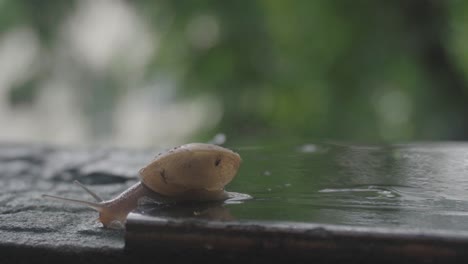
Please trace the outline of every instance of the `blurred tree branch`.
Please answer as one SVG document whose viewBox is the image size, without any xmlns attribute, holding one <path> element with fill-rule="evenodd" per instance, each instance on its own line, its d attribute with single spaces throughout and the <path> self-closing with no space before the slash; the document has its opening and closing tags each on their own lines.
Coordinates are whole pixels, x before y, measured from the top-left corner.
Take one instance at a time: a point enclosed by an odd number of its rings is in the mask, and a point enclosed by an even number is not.
<svg viewBox="0 0 468 264">
<path fill-rule="evenodd" d="M 414 53 L 418 55 L 422 68 L 427 72 L 427 77 L 432 84 L 431 88 L 439 104 L 431 106 L 425 106 L 426 112 L 428 107 L 437 107 L 433 112 L 441 121 L 439 122 L 452 127 L 443 132 L 450 133 L 446 137 L 452 139 L 468 139 L 468 122 L 467 118 L 468 114 L 467 89 L 466 80 L 450 54 L 448 46 L 448 36 L 449 32 L 448 17 L 448 6 L 451 2 L 447 1 L 427 0 L 407 1 L 403 0 L 396 2 L 401 8 L 406 19 L 407 35 L 407 39 L 412 40 L 412 48 Z M 425 126 L 420 128 L 424 130 Z"/>
</svg>

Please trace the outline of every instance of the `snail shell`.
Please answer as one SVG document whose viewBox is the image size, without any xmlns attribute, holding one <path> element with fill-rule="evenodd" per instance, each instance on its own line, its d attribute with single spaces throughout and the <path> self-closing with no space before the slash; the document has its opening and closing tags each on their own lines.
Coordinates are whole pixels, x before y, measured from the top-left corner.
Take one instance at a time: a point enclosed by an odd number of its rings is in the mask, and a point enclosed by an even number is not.
<svg viewBox="0 0 468 264">
<path fill-rule="evenodd" d="M 240 165 L 241 159 L 237 153 L 222 147 L 210 144 L 197 143 L 193 143 L 178 147 L 158 156 L 155 160 L 145 167 L 140 170 L 140 178 L 144 185 L 158 193 L 167 196 L 177 196 L 188 191 L 192 191 L 199 190 L 213 192 L 223 191 L 225 186 L 231 181 L 236 174 Z"/>
<path fill-rule="evenodd" d="M 113 199 L 104 201 L 97 195 L 79 182 L 75 182 L 98 201 L 96 202 L 84 201 L 48 195 L 42 195 L 45 197 L 82 204 L 99 211 L 100 215 L 99 219 L 105 227 L 118 228 L 123 228 L 128 213 L 136 208 L 140 199 L 146 197 L 153 199 L 170 200 L 195 200 L 202 201 L 227 199 L 227 195 L 223 188 L 235 177 L 242 160 L 238 154 L 230 150 L 216 145 L 200 143 L 192 143 L 174 148 L 165 153 L 159 155 L 148 165 L 140 170 L 140 181 Z"/>
</svg>

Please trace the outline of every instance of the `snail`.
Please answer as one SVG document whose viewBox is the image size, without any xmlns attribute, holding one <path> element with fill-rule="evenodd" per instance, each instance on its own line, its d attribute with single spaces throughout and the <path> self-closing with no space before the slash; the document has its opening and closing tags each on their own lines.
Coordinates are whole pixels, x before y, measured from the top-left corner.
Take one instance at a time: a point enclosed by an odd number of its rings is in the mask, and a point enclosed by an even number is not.
<svg viewBox="0 0 468 264">
<path fill-rule="evenodd" d="M 160 154 L 149 164 L 139 171 L 139 177 L 141 181 L 135 184 L 113 199 L 105 201 L 85 186 L 76 181 L 74 181 L 97 201 L 92 202 L 67 198 L 44 194 L 43 197 L 56 199 L 85 205 L 99 212 L 99 220 L 106 228 L 123 228 L 128 213 L 137 207 L 143 197 L 157 200 L 182 201 L 214 201 L 227 199 L 230 195 L 223 189 L 237 173 L 241 160 L 239 154 L 225 148 L 216 145 L 201 143 L 192 143 L 173 148 L 165 153 Z"/>
</svg>

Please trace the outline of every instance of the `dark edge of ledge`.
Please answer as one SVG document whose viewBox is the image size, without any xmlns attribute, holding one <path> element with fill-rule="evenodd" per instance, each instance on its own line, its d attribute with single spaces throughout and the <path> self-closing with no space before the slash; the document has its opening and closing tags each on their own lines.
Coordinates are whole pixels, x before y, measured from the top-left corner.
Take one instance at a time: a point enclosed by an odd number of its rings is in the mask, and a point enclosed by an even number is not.
<svg viewBox="0 0 468 264">
<path fill-rule="evenodd" d="M 173 256 L 181 255 L 188 259 L 210 262 L 210 258 L 220 260 L 264 262 L 279 261 L 296 262 L 313 261 L 323 263 L 468 263 L 468 233 L 422 230 L 413 230 L 339 226 L 303 223 L 282 223 L 249 221 L 237 222 L 208 221 L 193 219 L 177 219 L 153 217 L 133 213 L 128 216 L 125 238 L 125 251 L 143 257 L 160 257 L 160 250 Z"/>
<path fill-rule="evenodd" d="M 124 251 L 120 249 L 115 249 L 103 247 L 104 248 L 87 248 L 65 247 L 39 246 L 22 245 L 11 243 L 4 243 L 0 242 L 0 263 L 65 263 L 69 264 L 80 263 L 98 263 L 102 264 L 111 263 L 122 263 L 125 258 Z"/>
</svg>

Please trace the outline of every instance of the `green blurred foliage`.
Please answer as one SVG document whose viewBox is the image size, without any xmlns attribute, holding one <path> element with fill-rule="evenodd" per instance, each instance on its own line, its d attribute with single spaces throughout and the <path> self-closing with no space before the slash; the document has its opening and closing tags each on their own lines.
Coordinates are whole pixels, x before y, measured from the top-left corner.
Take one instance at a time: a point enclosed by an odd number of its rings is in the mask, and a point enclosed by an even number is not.
<svg viewBox="0 0 468 264">
<path fill-rule="evenodd" d="M 163 55 L 177 61 L 184 61 L 183 66 L 187 68 L 182 94 L 191 94 L 199 91 L 214 93 L 224 101 L 225 115 L 219 129 L 237 135 L 249 136 L 268 133 L 272 136 L 290 136 L 363 140 L 466 139 L 468 130 L 464 116 L 467 111 L 465 80 L 458 66 L 467 59 L 452 54 L 458 49 L 463 51 L 464 40 L 455 48 L 450 42 L 459 42 L 460 35 L 452 35 L 452 28 L 465 20 L 463 1 L 363 1 L 233 1 L 229 2 L 209 1 L 193 6 L 183 1 L 147 2 L 154 9 L 162 8 L 173 17 L 169 36 L 164 43 L 169 47 Z M 184 41 L 185 29 L 190 18 L 202 14 L 208 14 L 218 19 L 221 29 L 220 41 L 214 47 L 204 50 L 192 50 Z"/>
<path fill-rule="evenodd" d="M 468 122 L 465 117 L 468 113 L 466 78 L 468 71 L 468 20 L 466 14 L 468 7 L 466 1 L 405 0 L 389 1 L 360 0 L 356 1 L 321 0 L 307 1 L 220 1 L 212 0 L 200 1 L 141 0 L 129 1 L 160 38 L 160 48 L 145 73 L 147 78 L 167 74 L 178 77 L 178 96 L 185 98 L 207 93 L 222 101 L 224 117 L 215 129 L 200 132 L 195 138 L 209 138 L 213 133 L 224 132 L 232 138 L 285 138 L 340 139 L 363 141 L 391 141 L 449 139 L 468 139 Z M 0 5 L 1 32 L 14 24 L 28 23 L 36 29 L 46 47 L 53 38 L 62 17 L 72 10 L 74 1 L 2 1 Z"/>
<path fill-rule="evenodd" d="M 53 41 L 58 28 L 61 24 L 62 19 L 72 11 L 74 7 L 74 1 L 70 0 L 66 1 L 58 0 L 48 0 L 44 1 L 36 0 L 31 1 L 27 0 L 2 0 L 0 3 L 0 32 L 4 32 L 14 26 L 21 25 L 29 25 L 34 27 L 45 45 L 49 44 Z"/>
</svg>

